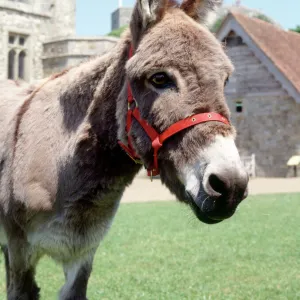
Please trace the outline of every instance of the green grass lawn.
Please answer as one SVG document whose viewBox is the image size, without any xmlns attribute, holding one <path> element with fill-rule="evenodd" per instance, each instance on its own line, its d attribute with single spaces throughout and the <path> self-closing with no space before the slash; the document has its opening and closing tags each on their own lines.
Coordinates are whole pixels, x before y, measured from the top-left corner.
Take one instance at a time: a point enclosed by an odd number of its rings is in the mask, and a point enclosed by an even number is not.
<svg viewBox="0 0 300 300">
<path fill-rule="evenodd" d="M 108 299 L 112 300 L 127 299 L 175 300 L 184 299 L 271 299 L 300 299 L 300 194 L 286 195 L 250 197 L 241 205 L 239 210 L 233 218 L 218 225 L 209 226 L 198 222 L 187 207 L 178 203 L 122 204 L 111 230 L 99 249 L 96 256 L 93 273 L 89 283 L 89 300 Z M 55 299 L 63 280 L 62 270 L 46 257 L 40 263 L 38 269 L 38 282 L 42 289 L 42 300 Z M 0 299 L 4 299 L 4 268 L 2 259 Z"/>
</svg>

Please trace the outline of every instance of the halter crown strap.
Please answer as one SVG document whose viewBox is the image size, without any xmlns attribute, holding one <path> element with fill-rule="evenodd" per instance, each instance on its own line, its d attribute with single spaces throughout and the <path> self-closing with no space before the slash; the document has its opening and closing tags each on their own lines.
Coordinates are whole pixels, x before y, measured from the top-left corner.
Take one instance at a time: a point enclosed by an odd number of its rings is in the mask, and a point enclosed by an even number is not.
<svg viewBox="0 0 300 300">
<path fill-rule="evenodd" d="M 140 158 L 135 151 L 132 145 L 130 134 L 133 118 L 141 125 L 144 130 L 151 140 L 152 144 L 153 152 L 153 164 L 147 169 L 148 173 L 148 176 L 156 176 L 160 174 L 158 162 L 158 150 L 162 147 L 164 142 L 171 137 L 175 135 L 179 132 L 199 124 L 214 121 L 223 123 L 230 126 L 230 122 L 224 117 L 216 112 L 212 112 L 197 114 L 191 116 L 175 123 L 165 130 L 163 133 L 159 134 L 153 127 L 148 124 L 146 120 L 142 119 L 138 108 L 136 105 L 132 108 L 134 106 L 135 102 L 130 84 L 128 82 L 128 108 L 126 125 L 127 141 L 127 145 L 126 145 L 119 141 L 119 145 L 123 148 L 132 160 L 138 163 L 142 164 Z M 133 50 L 130 46 L 129 55 L 129 59 L 133 54 Z"/>
</svg>

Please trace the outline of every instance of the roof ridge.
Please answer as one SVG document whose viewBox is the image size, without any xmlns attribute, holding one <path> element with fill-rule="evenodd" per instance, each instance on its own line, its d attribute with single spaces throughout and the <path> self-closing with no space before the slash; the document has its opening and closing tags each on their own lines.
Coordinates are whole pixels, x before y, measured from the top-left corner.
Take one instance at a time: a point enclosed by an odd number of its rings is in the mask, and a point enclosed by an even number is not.
<svg viewBox="0 0 300 300">
<path fill-rule="evenodd" d="M 254 16 L 250 16 L 237 11 L 234 11 L 233 9 L 232 14 L 234 16 L 241 17 L 247 19 L 248 19 L 255 22 L 265 24 L 263 25 L 271 26 L 278 30 L 280 30 L 286 32 L 288 32 L 287 31 L 275 24 L 261 19 Z"/>
<path fill-rule="evenodd" d="M 300 69 L 300 62 L 299 58 L 300 52 L 300 42 L 299 44 L 300 36 L 296 33 L 285 30 L 273 24 L 257 18 L 248 16 L 235 11 L 229 13 L 240 25 L 253 41 L 264 53 L 290 82 L 295 88 L 300 95 L 300 72 L 296 71 Z"/>
</svg>

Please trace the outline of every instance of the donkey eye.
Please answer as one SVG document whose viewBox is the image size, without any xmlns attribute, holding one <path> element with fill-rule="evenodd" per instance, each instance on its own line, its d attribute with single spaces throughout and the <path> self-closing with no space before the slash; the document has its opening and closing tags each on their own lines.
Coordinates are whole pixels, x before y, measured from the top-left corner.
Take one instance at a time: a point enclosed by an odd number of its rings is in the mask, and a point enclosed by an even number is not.
<svg viewBox="0 0 300 300">
<path fill-rule="evenodd" d="M 176 86 L 175 85 L 175 84 L 171 78 L 165 73 L 161 72 L 162 73 L 157 73 L 153 75 L 152 76 L 149 80 L 149 81 L 155 88 L 160 89 L 164 89 L 172 87 Z"/>
</svg>

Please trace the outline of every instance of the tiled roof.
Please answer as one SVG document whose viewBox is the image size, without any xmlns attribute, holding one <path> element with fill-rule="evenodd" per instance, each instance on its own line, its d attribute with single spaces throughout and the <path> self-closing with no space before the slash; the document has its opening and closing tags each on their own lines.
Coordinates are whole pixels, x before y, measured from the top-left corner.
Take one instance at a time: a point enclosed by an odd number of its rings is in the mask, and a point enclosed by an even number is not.
<svg viewBox="0 0 300 300">
<path fill-rule="evenodd" d="M 275 25 L 266 22 L 256 18 L 252 18 L 236 12 L 231 11 L 231 14 L 243 28 L 252 39 L 253 41 L 265 54 L 293 85 L 300 94 L 300 34 L 284 30 Z"/>
</svg>

